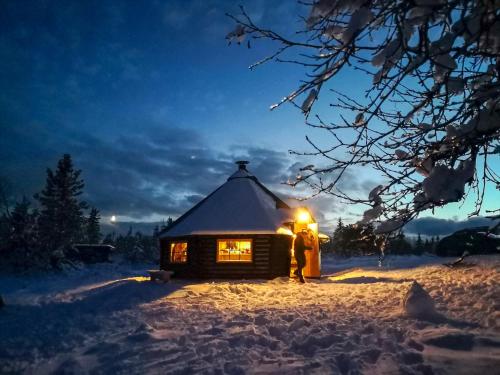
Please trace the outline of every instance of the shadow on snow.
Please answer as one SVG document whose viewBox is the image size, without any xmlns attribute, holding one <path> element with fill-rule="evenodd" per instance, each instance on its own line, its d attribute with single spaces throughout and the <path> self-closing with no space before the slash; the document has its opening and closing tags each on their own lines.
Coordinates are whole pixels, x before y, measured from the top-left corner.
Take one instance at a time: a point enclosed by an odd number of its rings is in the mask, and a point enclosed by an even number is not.
<svg viewBox="0 0 500 375">
<path fill-rule="evenodd" d="M 119 328 L 126 324 L 116 314 L 121 312 L 133 314 L 133 310 L 140 305 L 164 298 L 186 284 L 173 282 L 166 284 L 158 284 L 147 281 L 142 281 L 132 278 L 112 281 L 69 296 L 67 301 L 52 301 L 35 305 L 17 304 L 11 304 L 4 307 L 0 313 L 0 340 L 3 344 L 0 348 L 0 360 L 17 357 L 31 352 L 35 347 L 41 355 L 81 344 L 85 339 L 87 334 L 98 336 L 102 332 L 109 331 L 110 325 Z"/>
</svg>

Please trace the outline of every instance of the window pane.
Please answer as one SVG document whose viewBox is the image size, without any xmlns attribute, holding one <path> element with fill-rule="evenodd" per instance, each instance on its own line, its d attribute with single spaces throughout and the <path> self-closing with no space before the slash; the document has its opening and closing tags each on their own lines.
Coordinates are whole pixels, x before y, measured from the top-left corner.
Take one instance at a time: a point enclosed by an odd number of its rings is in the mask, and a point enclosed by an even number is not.
<svg viewBox="0 0 500 375">
<path fill-rule="evenodd" d="M 170 246 L 170 262 L 173 263 L 183 263 L 187 262 L 187 242 L 173 242 Z"/>
<path fill-rule="evenodd" d="M 229 239 L 227 240 L 218 240 L 217 258 L 217 262 L 252 262 L 252 242 L 250 239 L 238 240 Z"/>
</svg>

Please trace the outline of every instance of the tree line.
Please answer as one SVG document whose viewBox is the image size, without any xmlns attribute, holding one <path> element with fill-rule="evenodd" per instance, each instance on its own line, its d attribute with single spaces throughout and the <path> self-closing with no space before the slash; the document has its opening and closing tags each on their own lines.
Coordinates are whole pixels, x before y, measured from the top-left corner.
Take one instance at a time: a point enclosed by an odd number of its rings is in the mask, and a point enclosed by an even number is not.
<svg viewBox="0 0 500 375">
<path fill-rule="evenodd" d="M 322 251 L 335 254 L 341 256 L 348 256 L 379 255 L 384 241 L 386 241 L 384 254 L 405 255 L 420 255 L 426 252 L 434 253 L 437 245 L 440 240 L 439 237 L 434 237 L 423 239 L 420 234 L 414 242 L 408 240 L 403 231 L 399 231 L 388 239 L 384 236 L 377 235 L 372 224 L 365 225 L 353 224 L 344 224 L 341 218 L 339 218 L 336 229 L 331 237 L 331 241 L 323 245 Z"/>
<path fill-rule="evenodd" d="M 75 168 L 71 156 L 66 153 L 58 162 L 55 171 L 47 167 L 45 187 L 38 193 L 34 195 L 34 205 L 26 196 L 16 202 L 12 202 L 6 181 L 0 184 L 0 265 L 9 267 L 15 270 L 24 270 L 33 268 L 44 269 L 59 269 L 66 263 L 72 263 L 73 245 L 78 243 L 95 244 L 105 243 L 114 246 L 118 254 L 131 261 L 143 261 L 152 260 L 158 257 L 156 239 L 157 229 L 154 235 L 144 235 L 139 232 L 133 234 L 131 229 L 126 235 L 109 235 L 103 239 L 100 224 L 101 217 L 98 209 L 89 205 L 82 197 L 85 185 L 81 175 L 81 170 Z"/>
</svg>

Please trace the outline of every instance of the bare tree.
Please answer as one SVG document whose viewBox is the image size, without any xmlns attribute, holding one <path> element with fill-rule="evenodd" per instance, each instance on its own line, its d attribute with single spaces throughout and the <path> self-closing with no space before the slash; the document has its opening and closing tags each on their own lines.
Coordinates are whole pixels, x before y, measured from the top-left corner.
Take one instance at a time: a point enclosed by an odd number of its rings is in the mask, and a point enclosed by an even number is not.
<svg viewBox="0 0 500 375">
<path fill-rule="evenodd" d="M 331 145 L 327 149 L 306 136 L 312 151 L 307 152 L 290 151 L 296 155 L 324 157 L 325 166 L 306 165 L 291 185 L 306 184 L 312 188 L 312 195 L 327 193 L 348 202 L 370 205 L 360 223 L 378 222 L 377 233 L 391 233 L 425 210 L 463 200 L 468 194 L 475 194 L 476 207 L 469 215 L 478 215 L 483 204 L 486 188 L 500 189 L 499 175 L 490 160 L 500 155 L 500 2 L 493 0 L 372 0 L 321 0 L 313 3 L 302 3 L 310 12 L 308 17 L 302 17 L 304 26 L 290 38 L 255 24 L 242 7 L 240 16 L 229 15 L 236 23 L 236 29 L 227 36 L 229 42 L 256 39 L 265 39 L 278 43 L 275 53 L 252 65 L 251 69 L 269 61 L 285 62 L 295 64 L 307 73 L 296 89 L 271 109 L 290 103 L 303 111 L 308 127 L 324 129 L 331 137 Z M 384 183 L 374 188 L 366 198 L 354 197 L 338 188 L 345 171 L 363 166 L 373 168 L 383 177 Z M 345 70 L 371 76 L 373 85 L 357 97 L 347 95 L 335 86 L 327 86 Z M 341 121 L 327 121 L 315 111 L 315 104 L 322 92 L 328 89 L 333 100 L 331 107 L 340 111 Z"/>
</svg>

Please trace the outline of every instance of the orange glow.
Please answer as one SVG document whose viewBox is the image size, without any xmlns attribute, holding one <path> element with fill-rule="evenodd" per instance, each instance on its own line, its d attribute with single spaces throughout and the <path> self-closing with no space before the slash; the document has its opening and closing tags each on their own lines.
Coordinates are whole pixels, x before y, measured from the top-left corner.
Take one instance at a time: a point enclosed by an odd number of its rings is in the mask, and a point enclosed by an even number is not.
<svg viewBox="0 0 500 375">
<path fill-rule="evenodd" d="M 291 236 L 294 236 L 294 234 L 290 229 L 281 227 L 277 229 L 276 233 L 279 234 L 283 234 Z"/>
<path fill-rule="evenodd" d="M 186 242 L 173 242 L 170 246 L 170 263 L 186 263 L 187 261 L 187 253 L 188 243 Z"/>
<path fill-rule="evenodd" d="M 311 216 L 308 211 L 302 209 L 298 211 L 297 216 L 297 221 L 301 223 L 306 223 L 310 221 L 311 221 Z"/>
<path fill-rule="evenodd" d="M 217 240 L 217 262 L 252 262 L 252 239 L 225 239 L 223 240 Z"/>
</svg>

